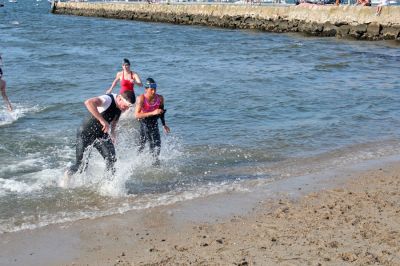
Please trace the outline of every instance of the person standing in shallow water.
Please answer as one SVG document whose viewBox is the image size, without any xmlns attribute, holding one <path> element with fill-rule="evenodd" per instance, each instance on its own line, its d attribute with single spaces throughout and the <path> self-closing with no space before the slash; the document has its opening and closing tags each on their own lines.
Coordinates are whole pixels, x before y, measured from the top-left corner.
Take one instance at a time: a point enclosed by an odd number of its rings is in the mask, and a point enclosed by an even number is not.
<svg viewBox="0 0 400 266">
<path fill-rule="evenodd" d="M 131 65 L 129 60 L 125 58 L 122 63 L 122 71 L 118 72 L 115 79 L 110 87 L 105 93 L 110 94 L 118 82 L 120 82 L 120 94 L 124 93 L 126 91 L 132 91 L 133 94 L 132 103 L 135 103 L 136 97 L 135 98 L 134 87 L 135 85 L 140 86 L 142 86 L 142 82 L 138 74 L 132 71 L 131 71 L 130 67 Z"/>
<path fill-rule="evenodd" d="M 165 118 L 165 113 L 164 104 L 165 104 L 163 96 L 156 93 L 157 85 L 153 78 L 147 78 L 145 85 L 145 93 L 137 97 L 137 103 L 135 109 L 135 118 L 140 121 L 140 129 L 139 152 L 143 151 L 146 143 L 149 142 L 150 150 L 154 156 L 155 160 L 154 164 L 158 165 L 159 161 L 158 157 L 160 153 L 161 146 L 161 142 L 159 130 L 158 125 L 158 119 L 160 118 L 165 132 L 168 133 L 170 132 L 170 128 L 166 125 Z"/>
<path fill-rule="evenodd" d="M 2 69 L 0 67 L 0 86 L 1 94 L 7 108 L 10 112 L 13 110 L 10 102 L 6 94 L 6 84 L 5 80 L 2 79 L 3 73 Z"/>
<path fill-rule="evenodd" d="M 116 126 L 121 113 L 132 107 L 132 91 L 126 91 L 121 95 L 109 94 L 91 98 L 85 101 L 85 105 L 90 114 L 84 119 L 77 132 L 76 151 L 76 162 L 66 171 L 64 179 L 61 184 L 62 187 L 68 185 L 69 179 L 76 172 L 85 170 L 86 164 L 82 165 L 83 156 L 88 147 L 92 145 L 95 147 L 106 161 L 107 170 L 113 174 L 115 171 L 114 165 L 116 161 L 115 150 L 114 145 L 116 136 L 115 135 Z M 111 136 L 108 132 L 111 127 Z"/>
</svg>

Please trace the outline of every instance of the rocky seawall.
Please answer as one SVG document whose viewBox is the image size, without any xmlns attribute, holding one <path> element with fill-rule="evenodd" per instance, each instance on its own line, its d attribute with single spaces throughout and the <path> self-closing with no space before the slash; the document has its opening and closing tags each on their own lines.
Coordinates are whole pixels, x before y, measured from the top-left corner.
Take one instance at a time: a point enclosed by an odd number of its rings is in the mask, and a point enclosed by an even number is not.
<svg viewBox="0 0 400 266">
<path fill-rule="evenodd" d="M 201 25 L 227 28 L 248 29 L 254 29 L 271 32 L 296 32 L 316 36 L 335 36 L 341 38 L 347 38 L 363 40 L 395 40 L 400 41 L 400 6 L 392 6 L 384 7 L 380 16 L 375 16 L 375 7 L 349 6 L 345 5 L 341 6 L 304 5 L 294 6 L 273 6 L 218 4 L 160 4 L 89 2 L 58 2 L 52 8 L 52 13 L 57 14 L 111 18 L 158 22 L 193 25 Z"/>
</svg>

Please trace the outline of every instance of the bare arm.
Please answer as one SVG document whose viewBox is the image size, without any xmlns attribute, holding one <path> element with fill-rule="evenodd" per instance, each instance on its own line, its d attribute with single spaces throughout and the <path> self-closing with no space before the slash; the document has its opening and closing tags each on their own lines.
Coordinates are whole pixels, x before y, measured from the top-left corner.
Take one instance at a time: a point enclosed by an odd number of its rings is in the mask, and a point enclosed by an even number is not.
<svg viewBox="0 0 400 266">
<path fill-rule="evenodd" d="M 133 77 L 135 84 L 136 84 L 140 87 L 144 86 L 143 85 L 141 80 L 138 74 L 136 73 L 134 73 Z"/>
<path fill-rule="evenodd" d="M 116 76 L 116 77 L 112 83 L 112 84 L 108 90 L 107 89 L 106 93 L 109 94 L 111 93 L 113 89 L 119 81 L 121 76 L 121 72 L 118 72 Z"/>
<path fill-rule="evenodd" d="M 103 104 L 102 100 L 98 97 L 93 97 L 95 98 L 91 98 L 85 101 L 85 105 L 88 110 L 101 124 L 103 126 L 102 129 L 103 132 L 106 133 L 109 131 L 109 125 L 107 122 L 99 112 L 97 108 L 98 107 L 99 107 Z"/>
<path fill-rule="evenodd" d="M 3 99 L 5 102 L 8 110 L 11 111 L 13 110 L 8 98 L 6 94 L 6 82 L 3 80 L 0 81 L 1 94 L 3 98 Z"/>
<path fill-rule="evenodd" d="M 137 101 L 135 109 L 135 117 L 136 119 L 140 119 L 144 118 L 161 114 L 164 111 L 161 109 L 157 109 L 151 112 L 146 113 L 142 113 L 141 110 L 142 109 L 144 96 L 143 95 L 139 95 L 137 98 Z"/>
</svg>

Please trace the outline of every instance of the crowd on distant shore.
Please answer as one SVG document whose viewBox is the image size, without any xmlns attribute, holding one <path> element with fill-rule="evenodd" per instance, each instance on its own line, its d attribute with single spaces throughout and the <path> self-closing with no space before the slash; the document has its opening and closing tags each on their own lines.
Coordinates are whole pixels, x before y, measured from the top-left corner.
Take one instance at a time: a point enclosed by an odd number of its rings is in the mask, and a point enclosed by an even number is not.
<svg viewBox="0 0 400 266">
<path fill-rule="evenodd" d="M 296 0 L 295 4 L 303 4 L 301 3 L 316 4 L 320 5 L 333 4 L 338 6 L 343 3 L 342 2 L 341 0 Z M 357 1 L 353 4 L 355 5 L 364 6 L 371 6 L 371 0 L 355 0 Z M 386 2 L 383 4 L 388 5 L 388 1 L 386 0 L 384 0 L 377 6 L 381 5 L 382 2 Z M 348 3 L 346 0 L 345 1 Z"/>
<path fill-rule="evenodd" d="M 333 4 L 338 6 L 341 4 L 341 0 L 296 0 L 295 4 L 298 5 L 320 5 Z M 376 7 L 376 13 L 374 13 L 378 16 L 381 14 L 383 6 L 387 6 L 391 3 L 390 2 L 389 0 L 380 0 L 380 2 Z M 371 0 L 356 0 L 355 4 L 353 5 L 361 6 L 365 6 L 369 7 L 372 6 Z M 351 0 L 346 0 L 350 1 L 351 4 Z"/>
<path fill-rule="evenodd" d="M 325 5 L 326 4 L 332 4 L 339 5 L 343 3 L 347 3 L 350 1 L 350 3 L 354 2 L 354 5 L 368 6 L 372 6 L 371 0 L 295 0 L 289 1 L 291 0 L 214 0 L 210 2 L 218 3 L 222 2 L 233 3 L 256 4 L 270 3 L 277 4 L 286 3 L 291 2 L 289 3 L 299 4 L 304 3 Z M 137 2 L 145 2 L 150 4 L 155 3 L 161 3 L 165 2 L 172 3 L 174 2 L 179 3 L 185 2 L 202 3 L 204 2 L 200 0 L 138 0 Z M 389 0 L 381 0 L 377 6 L 382 6 L 389 5 Z M 65 0 L 71 2 L 86 2 L 89 0 Z M 120 0 L 122 3 L 126 1 Z M 55 0 L 56 2 L 61 0 Z"/>
</svg>

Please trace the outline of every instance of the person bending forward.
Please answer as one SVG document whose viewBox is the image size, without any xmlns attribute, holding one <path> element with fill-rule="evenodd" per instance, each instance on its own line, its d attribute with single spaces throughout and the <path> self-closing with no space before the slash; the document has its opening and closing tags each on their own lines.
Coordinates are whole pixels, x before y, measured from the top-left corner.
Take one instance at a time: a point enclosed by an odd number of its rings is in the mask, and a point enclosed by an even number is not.
<svg viewBox="0 0 400 266">
<path fill-rule="evenodd" d="M 86 169 L 86 164 L 82 166 L 82 162 L 85 150 L 92 145 L 97 149 L 106 161 L 106 167 L 108 171 L 115 172 L 114 165 L 116 160 L 114 144 L 115 140 L 115 129 L 121 113 L 129 109 L 132 105 L 132 91 L 127 91 L 120 95 L 108 94 L 92 98 L 85 101 L 85 105 L 89 112 L 90 113 L 83 121 L 77 132 L 76 151 L 76 162 L 67 170 L 66 174 L 67 178 L 79 171 L 81 172 Z M 109 130 L 111 126 L 111 135 L 108 134 Z"/>
</svg>

